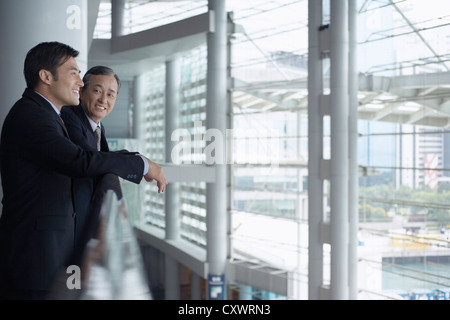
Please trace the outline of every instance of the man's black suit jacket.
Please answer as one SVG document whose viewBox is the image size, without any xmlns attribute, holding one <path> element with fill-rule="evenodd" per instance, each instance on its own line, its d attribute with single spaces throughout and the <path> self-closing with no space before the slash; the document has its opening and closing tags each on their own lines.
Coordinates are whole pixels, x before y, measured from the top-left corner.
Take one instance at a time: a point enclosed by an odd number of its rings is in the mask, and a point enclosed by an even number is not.
<svg viewBox="0 0 450 320">
<path fill-rule="evenodd" d="M 71 140 L 73 142 L 86 150 L 95 151 L 97 150 L 97 138 L 81 105 L 76 106 L 64 106 L 61 110 L 61 115 Z M 76 234 L 77 242 L 85 226 L 94 190 L 100 177 L 93 178 L 74 179 L 73 184 L 75 207 L 77 214 L 77 219 Z M 109 147 L 105 135 L 105 129 L 103 125 L 101 127 L 101 137 L 100 150 L 104 152 L 109 152 Z M 120 185 L 117 176 L 109 175 L 104 178 L 107 179 L 111 179 L 116 186 L 116 190 L 120 191 Z"/>
<path fill-rule="evenodd" d="M 61 112 L 61 116 L 63 119 L 71 140 L 85 149 L 95 151 L 97 150 L 97 145 L 95 132 L 93 132 L 91 126 L 83 109 L 81 105 L 76 106 L 66 106 L 62 107 Z M 105 130 L 103 124 L 101 127 L 101 151 L 109 151 L 109 147 L 105 135 Z"/>
<path fill-rule="evenodd" d="M 84 149 L 71 142 L 63 122 L 49 103 L 33 90 L 25 89 L 22 98 L 15 103 L 5 119 L 2 130 L 0 145 L 0 169 L 3 191 L 3 208 L 0 220 L 0 291 L 7 292 L 17 290 L 46 290 L 50 289 L 57 274 L 68 263 L 74 244 L 74 222 L 71 184 L 73 178 L 90 178 L 111 173 L 138 184 L 142 180 L 144 167 L 142 159 L 133 153 L 95 152 Z"/>
</svg>

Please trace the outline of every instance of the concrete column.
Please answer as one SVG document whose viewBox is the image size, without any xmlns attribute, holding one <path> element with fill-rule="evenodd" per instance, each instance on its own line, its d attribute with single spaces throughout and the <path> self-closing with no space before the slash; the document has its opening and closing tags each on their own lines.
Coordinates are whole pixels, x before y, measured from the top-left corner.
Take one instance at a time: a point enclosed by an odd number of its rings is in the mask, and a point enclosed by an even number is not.
<svg viewBox="0 0 450 320">
<path fill-rule="evenodd" d="M 26 86 L 23 74 L 23 67 L 26 54 L 29 50 L 40 42 L 53 41 L 59 41 L 69 45 L 80 52 L 77 61 L 82 73 L 87 71 L 87 45 L 88 41 L 87 22 L 87 0 L 62 0 L 58 1 L 50 0 L 17 0 L 13 1 L 3 0 L 0 3 L 0 61 L 4 79 L 0 87 L 0 95 L 2 99 L 0 110 L 0 125 L 2 126 L 5 117 L 11 107 L 21 96 Z"/>
<path fill-rule="evenodd" d="M 227 206 L 226 210 L 227 222 L 227 260 L 231 259 L 233 255 L 233 228 L 232 230 L 233 223 L 231 211 L 233 207 L 233 191 L 234 173 L 230 165 L 226 171 L 227 179 L 226 183 L 227 187 L 227 193 L 226 197 Z M 232 109 L 232 95 L 231 90 L 227 90 L 226 116 L 226 129 L 232 129 L 228 131 L 233 133 L 234 125 L 234 121 Z M 234 163 L 233 154 L 234 139 L 233 134 L 228 134 L 226 137 L 225 149 L 228 150 L 225 158 L 228 165 Z M 227 68 L 227 78 L 231 80 L 231 72 L 232 54 L 231 37 L 227 37 L 227 54 L 226 58 Z M 231 17 L 229 17 L 233 20 L 232 12 L 230 13 Z"/>
<path fill-rule="evenodd" d="M 331 5 L 331 19 L 330 23 L 331 39 L 330 55 L 331 61 L 331 77 L 330 81 L 331 103 L 330 119 L 331 123 L 331 162 L 330 179 L 331 183 L 330 196 L 331 216 L 330 220 L 331 232 L 331 281 L 330 296 L 332 300 L 348 299 L 348 195 L 349 173 L 349 149 L 348 118 L 349 114 L 348 101 L 348 61 L 349 57 L 348 28 L 348 0 L 332 0 Z"/>
<path fill-rule="evenodd" d="M 134 78 L 134 92 L 133 125 L 133 135 L 137 141 L 137 149 L 143 154 L 147 156 L 147 151 L 145 148 L 146 142 L 145 125 L 146 111 L 145 106 L 146 90 L 146 82 L 145 76 L 139 75 Z M 145 207 L 144 199 L 146 198 L 145 191 L 145 184 L 141 183 L 138 188 L 139 196 L 138 195 L 139 203 L 139 217 L 138 222 L 143 222 L 145 211 L 144 207 Z"/>
<path fill-rule="evenodd" d="M 357 266 L 358 262 L 358 221 L 359 217 L 358 210 L 358 191 L 359 187 L 358 180 L 358 162 L 357 158 L 358 132 L 358 99 L 357 95 L 358 91 L 357 49 L 357 13 L 356 0 L 349 0 L 349 73 L 349 157 L 349 259 L 348 263 L 349 287 L 349 299 L 353 300 L 357 300 L 358 290 L 358 286 L 357 282 L 358 278 L 357 274 L 358 270 Z"/>
<path fill-rule="evenodd" d="M 133 90 L 134 99 L 133 97 L 134 102 L 133 123 L 134 123 L 133 130 L 133 136 L 137 139 L 140 144 L 145 138 L 145 127 L 144 123 L 145 119 L 145 96 L 146 98 L 145 90 L 146 92 L 145 76 L 139 75 L 134 77 L 134 85 Z M 138 150 L 143 150 L 144 145 L 139 145 L 140 149 Z"/>
<path fill-rule="evenodd" d="M 180 91 L 180 63 L 179 58 L 174 57 L 166 62 L 166 71 L 165 116 L 165 163 L 172 163 L 171 152 L 176 143 L 171 140 L 171 136 L 174 131 L 179 128 Z M 166 239 L 170 240 L 175 239 L 179 239 L 180 235 L 180 229 L 179 206 L 180 199 L 179 192 L 179 183 L 175 182 L 167 184 L 165 194 Z"/>
<path fill-rule="evenodd" d="M 301 230 L 302 218 L 304 218 L 304 214 L 302 206 L 302 186 L 303 184 L 302 169 L 297 169 L 296 176 L 297 178 L 298 192 L 296 200 L 296 208 L 297 230 L 297 269 L 294 275 L 294 280 L 293 289 L 294 299 L 300 299 L 301 295 L 301 278 L 300 274 L 302 257 L 303 254 L 301 249 L 300 249 L 303 244 Z M 297 137 L 298 135 L 297 144 L 297 156 L 300 160 L 301 152 L 301 125 L 302 127 L 301 118 L 301 114 L 297 112 Z"/>
<path fill-rule="evenodd" d="M 324 194 L 323 181 L 320 176 L 320 162 L 323 157 L 323 120 L 319 108 L 319 97 L 323 94 L 322 67 L 322 62 L 320 54 L 319 39 L 319 28 L 322 24 L 322 1 L 313 0 L 309 0 L 308 5 L 309 28 L 308 41 L 308 128 L 308 215 L 309 232 L 308 235 L 309 240 L 308 261 L 308 296 L 310 300 L 318 300 L 320 296 L 320 288 L 323 282 L 323 246 L 320 237 L 320 227 L 323 217 L 323 198 Z"/>
<path fill-rule="evenodd" d="M 125 8 L 126 0 L 111 0 L 111 31 L 112 37 L 114 37 L 121 36 L 125 34 Z"/>
<path fill-rule="evenodd" d="M 207 134 L 206 139 L 210 141 L 205 149 L 207 165 L 215 166 L 215 183 L 207 183 L 207 198 L 206 202 L 207 212 L 207 261 L 209 269 L 208 298 L 212 298 L 210 294 L 211 284 L 215 282 L 220 287 L 220 279 L 224 280 L 227 251 L 227 210 L 226 187 L 227 175 L 225 146 L 227 99 L 227 26 L 225 0 L 208 0 L 208 10 L 214 15 L 214 30 L 207 33 L 207 49 L 208 47 L 206 110 L 206 120 Z M 225 299 L 225 289 L 223 285 L 222 295 L 218 299 Z"/>
<path fill-rule="evenodd" d="M 166 62 L 165 111 L 165 159 L 166 163 L 171 163 L 171 151 L 174 144 L 171 140 L 171 135 L 174 130 L 178 128 L 179 124 L 180 86 L 180 67 L 178 58 L 174 58 Z M 180 238 L 179 200 L 179 183 L 171 183 L 167 185 L 165 193 L 165 217 L 166 221 L 165 236 L 166 240 L 175 240 Z M 179 263 L 171 257 L 166 254 L 165 260 L 166 264 L 165 283 L 166 299 L 180 299 L 180 278 Z"/>
</svg>

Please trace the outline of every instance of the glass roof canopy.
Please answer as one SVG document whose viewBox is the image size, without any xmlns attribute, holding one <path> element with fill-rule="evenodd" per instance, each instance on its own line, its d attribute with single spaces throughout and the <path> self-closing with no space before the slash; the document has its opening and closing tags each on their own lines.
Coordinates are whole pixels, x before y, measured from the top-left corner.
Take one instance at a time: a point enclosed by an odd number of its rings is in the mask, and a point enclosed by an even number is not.
<svg viewBox="0 0 450 320">
<path fill-rule="evenodd" d="M 358 0 L 357 4 L 358 14 L 358 66 L 360 74 L 359 107 L 359 118 L 363 119 L 446 127 L 450 126 L 450 38 L 450 2 L 446 0 Z M 227 0 L 227 10 L 233 12 L 233 22 L 242 26 L 244 31 L 232 37 L 233 55 L 232 67 L 234 112 L 307 111 L 307 74 L 308 0 Z M 133 33 L 201 14 L 207 11 L 207 0 L 176 1 L 156 1 L 128 0 L 126 4 L 126 33 Z M 111 5 L 109 0 L 101 0 L 94 38 L 111 38 Z M 329 23 L 329 1 L 324 1 L 324 23 Z"/>
</svg>

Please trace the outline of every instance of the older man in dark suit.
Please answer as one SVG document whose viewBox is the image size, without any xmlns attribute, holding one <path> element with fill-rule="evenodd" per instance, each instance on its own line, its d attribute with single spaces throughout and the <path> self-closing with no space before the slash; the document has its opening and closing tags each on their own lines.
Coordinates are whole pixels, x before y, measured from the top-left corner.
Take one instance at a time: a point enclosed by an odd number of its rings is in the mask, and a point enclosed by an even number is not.
<svg viewBox="0 0 450 320">
<path fill-rule="evenodd" d="M 146 181 L 156 180 L 159 192 L 164 192 L 167 183 L 162 168 L 147 158 L 130 152 L 124 153 L 102 152 L 85 150 L 72 142 L 59 115 L 62 105 L 77 105 L 79 101 L 79 91 L 83 85 L 75 59 L 79 52 L 64 44 L 57 42 L 45 42 L 37 45 L 28 52 L 25 60 L 24 71 L 27 87 L 22 96 L 10 110 L 3 124 L 0 146 L 0 167 L 3 190 L 3 209 L 0 221 L 0 299 L 45 299 L 50 292 L 58 273 L 68 263 L 73 250 L 76 214 L 73 208 L 72 193 L 72 178 L 91 178 L 111 173 L 138 184 L 144 177 Z"/>
<path fill-rule="evenodd" d="M 61 115 L 69 134 L 71 140 L 78 145 L 87 150 L 108 152 L 109 148 L 105 134 L 105 129 L 101 121 L 105 117 L 113 110 L 120 89 L 121 83 L 119 78 L 112 69 L 104 66 L 96 66 L 89 69 L 85 74 L 83 78 L 84 85 L 80 93 L 80 104 L 74 107 L 70 106 L 64 106 L 61 110 Z M 88 214 L 93 193 L 99 178 L 90 179 L 88 178 L 74 180 L 74 186 L 75 206 L 77 214 L 77 223 L 76 238 L 78 239 L 84 229 Z M 110 183 L 115 186 L 116 193 L 121 197 L 121 192 L 119 181 L 117 177 L 111 175 L 104 178 L 112 180 Z"/>
</svg>

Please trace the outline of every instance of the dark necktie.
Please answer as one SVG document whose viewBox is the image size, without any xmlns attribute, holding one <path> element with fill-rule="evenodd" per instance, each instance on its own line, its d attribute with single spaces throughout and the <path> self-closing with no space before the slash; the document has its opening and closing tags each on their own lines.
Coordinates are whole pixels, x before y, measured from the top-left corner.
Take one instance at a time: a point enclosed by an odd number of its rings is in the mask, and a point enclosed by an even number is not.
<svg viewBox="0 0 450 320">
<path fill-rule="evenodd" d="M 100 147 L 101 135 L 101 131 L 100 126 L 97 126 L 96 130 L 95 131 L 97 139 L 97 150 L 100 151 Z"/>
<path fill-rule="evenodd" d="M 61 115 L 61 113 L 58 114 L 61 121 L 63 125 L 65 124 L 63 119 Z"/>
</svg>

